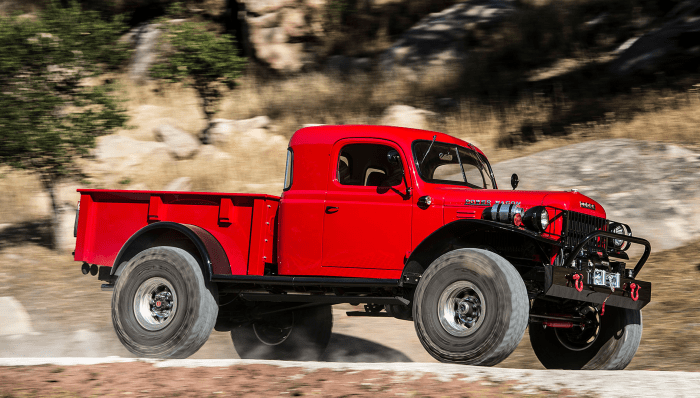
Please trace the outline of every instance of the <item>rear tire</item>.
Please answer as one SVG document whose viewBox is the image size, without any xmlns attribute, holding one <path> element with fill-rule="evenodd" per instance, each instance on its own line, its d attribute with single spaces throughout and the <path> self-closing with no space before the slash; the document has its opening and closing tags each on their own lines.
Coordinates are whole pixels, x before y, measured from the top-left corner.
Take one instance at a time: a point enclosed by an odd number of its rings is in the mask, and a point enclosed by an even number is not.
<svg viewBox="0 0 700 398">
<path fill-rule="evenodd" d="M 433 262 L 423 275 L 416 289 L 413 312 L 416 332 L 425 349 L 439 361 L 475 365 L 490 366 L 498 364 L 513 352 L 523 337 L 529 317 L 529 302 L 525 285 L 520 275 L 508 261 L 489 251 L 478 249 L 460 249 L 445 254 Z"/>
<path fill-rule="evenodd" d="M 532 347 L 537 357 L 545 368 L 550 369 L 622 370 L 631 362 L 640 344 L 643 329 L 641 311 L 614 307 L 607 307 L 604 316 L 595 315 L 598 323 L 597 332 L 591 333 L 588 342 L 575 339 L 577 330 L 568 329 L 544 328 L 540 323 L 533 323 L 530 327 L 529 334 Z M 542 304 L 536 301 L 532 308 L 536 308 Z"/>
<path fill-rule="evenodd" d="M 112 298 L 112 320 L 118 338 L 127 349 L 138 357 L 161 358 L 186 358 L 195 353 L 207 340 L 213 329 L 218 313 L 216 285 L 207 286 L 200 265 L 190 253 L 180 248 L 168 247 L 157 247 L 142 251 L 129 262 L 117 280 Z"/>
<path fill-rule="evenodd" d="M 271 314 L 254 321 L 231 330 L 231 336 L 235 349 L 241 359 L 290 360 L 317 361 L 321 359 L 330 340 L 333 321 L 331 306 L 319 306 Z"/>
</svg>

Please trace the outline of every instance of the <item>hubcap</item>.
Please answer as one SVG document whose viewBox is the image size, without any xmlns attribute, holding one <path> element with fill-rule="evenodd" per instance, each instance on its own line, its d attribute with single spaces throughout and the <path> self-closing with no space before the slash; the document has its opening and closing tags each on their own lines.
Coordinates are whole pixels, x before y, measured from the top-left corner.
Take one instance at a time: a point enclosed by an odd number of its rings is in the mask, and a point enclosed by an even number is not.
<svg viewBox="0 0 700 398">
<path fill-rule="evenodd" d="M 453 283 L 444 290 L 439 299 L 438 304 L 439 319 L 442 326 L 448 333 L 454 336 L 461 337 L 467 336 L 475 332 L 481 325 L 485 316 L 486 306 L 483 295 L 479 289 L 472 283 L 467 281 L 458 281 Z"/>
<path fill-rule="evenodd" d="M 144 328 L 151 331 L 156 331 L 165 328 L 172 321 L 177 309 L 177 296 L 173 287 L 170 282 L 163 278 L 155 277 L 147 280 L 142 283 L 137 290 L 134 299 L 134 312 L 137 322 Z"/>
</svg>

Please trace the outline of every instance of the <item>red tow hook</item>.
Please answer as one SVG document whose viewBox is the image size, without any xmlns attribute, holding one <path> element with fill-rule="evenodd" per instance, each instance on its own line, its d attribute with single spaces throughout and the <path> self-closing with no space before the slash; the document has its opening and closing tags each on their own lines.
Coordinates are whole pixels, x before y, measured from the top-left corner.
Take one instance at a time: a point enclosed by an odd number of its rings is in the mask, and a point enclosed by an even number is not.
<svg viewBox="0 0 700 398">
<path fill-rule="evenodd" d="M 583 289 L 583 284 L 582 277 L 579 273 L 571 275 L 574 282 L 574 286 L 577 291 L 581 292 Z"/>
<path fill-rule="evenodd" d="M 642 286 L 635 284 L 637 283 L 631 283 L 630 286 L 630 297 L 631 297 L 633 301 L 637 301 L 639 298 L 639 291 L 641 287 Z"/>
</svg>

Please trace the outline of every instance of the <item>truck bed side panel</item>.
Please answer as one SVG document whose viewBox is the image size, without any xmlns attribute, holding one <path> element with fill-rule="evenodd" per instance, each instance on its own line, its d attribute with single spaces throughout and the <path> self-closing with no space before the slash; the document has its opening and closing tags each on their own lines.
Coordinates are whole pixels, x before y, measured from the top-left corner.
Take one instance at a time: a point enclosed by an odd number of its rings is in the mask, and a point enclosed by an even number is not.
<svg viewBox="0 0 700 398">
<path fill-rule="evenodd" d="M 274 225 L 278 201 L 274 198 L 261 195 L 191 193 L 128 191 L 81 190 L 81 204 L 75 260 L 101 265 L 112 266 L 117 254 L 126 241 L 137 231 L 150 223 L 167 221 L 176 223 L 196 225 L 208 231 L 218 240 L 227 256 L 232 269 L 225 274 L 244 275 L 249 273 L 251 238 L 253 226 L 253 205 L 258 202 L 263 212 L 262 217 L 255 221 L 260 224 L 256 228 L 262 233 L 254 245 L 258 251 L 260 260 L 251 271 L 261 276 L 264 268 L 264 257 L 273 258 L 272 247 L 274 247 L 274 228 L 268 234 L 269 225 Z"/>
</svg>

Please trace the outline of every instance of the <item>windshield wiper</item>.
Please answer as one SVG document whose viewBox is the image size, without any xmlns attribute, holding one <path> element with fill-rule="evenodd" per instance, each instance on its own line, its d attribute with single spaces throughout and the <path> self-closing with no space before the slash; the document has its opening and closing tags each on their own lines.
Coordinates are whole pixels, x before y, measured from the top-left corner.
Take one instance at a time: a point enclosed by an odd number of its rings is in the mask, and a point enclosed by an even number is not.
<svg viewBox="0 0 700 398">
<path fill-rule="evenodd" d="M 465 183 L 468 183 L 467 180 L 463 165 L 460 158 L 459 151 L 458 147 L 455 147 L 455 149 L 460 167 L 461 169 L 462 175 Z"/>
<path fill-rule="evenodd" d="M 422 165 L 424 161 L 431 149 L 436 139 L 436 135 L 434 135 L 430 145 L 421 161 L 420 160 L 419 166 L 423 166 Z"/>
</svg>

